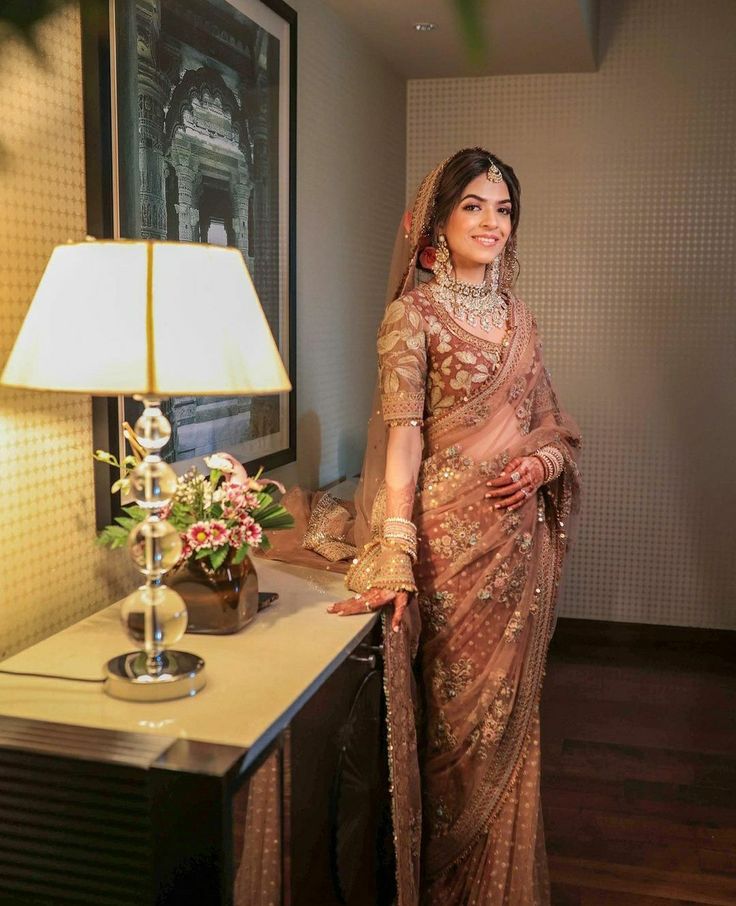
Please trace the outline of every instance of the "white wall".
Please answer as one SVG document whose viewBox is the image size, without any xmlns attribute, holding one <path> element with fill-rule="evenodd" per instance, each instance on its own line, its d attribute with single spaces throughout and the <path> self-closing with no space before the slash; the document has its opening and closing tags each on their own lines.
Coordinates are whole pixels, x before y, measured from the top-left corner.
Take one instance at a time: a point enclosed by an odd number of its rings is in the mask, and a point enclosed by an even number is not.
<svg viewBox="0 0 736 906">
<path fill-rule="evenodd" d="M 406 86 L 329 7 L 311 0 L 292 3 L 299 13 L 298 157 L 297 166 L 298 341 L 297 350 L 298 462 L 270 474 L 307 487 L 316 487 L 360 470 L 375 369 L 375 334 L 384 307 L 386 283 L 394 237 L 403 208 L 405 173 Z"/>
</svg>

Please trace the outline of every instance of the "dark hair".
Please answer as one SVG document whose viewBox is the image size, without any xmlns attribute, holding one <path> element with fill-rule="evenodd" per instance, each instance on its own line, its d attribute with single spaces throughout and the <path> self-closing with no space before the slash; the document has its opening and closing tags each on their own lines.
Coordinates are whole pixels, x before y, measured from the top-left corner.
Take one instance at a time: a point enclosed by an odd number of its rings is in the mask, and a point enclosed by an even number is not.
<svg viewBox="0 0 736 906">
<path fill-rule="evenodd" d="M 479 176 L 487 173 L 491 163 L 495 164 L 500 171 L 508 188 L 511 201 L 511 230 L 509 238 L 515 236 L 520 216 L 520 187 L 519 182 L 512 168 L 494 155 L 482 148 L 469 148 L 457 152 L 446 165 L 438 184 L 430 225 L 430 233 L 432 244 L 436 243 L 438 236 L 441 231 L 440 226 L 445 224 L 454 209 L 461 199 L 463 190 L 473 180 Z"/>
</svg>

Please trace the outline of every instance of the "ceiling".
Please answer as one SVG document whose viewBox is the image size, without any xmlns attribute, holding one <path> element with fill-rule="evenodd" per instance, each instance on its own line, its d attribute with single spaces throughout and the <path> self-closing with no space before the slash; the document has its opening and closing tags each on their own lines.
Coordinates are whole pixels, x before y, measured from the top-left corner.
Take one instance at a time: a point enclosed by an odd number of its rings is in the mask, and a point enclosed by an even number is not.
<svg viewBox="0 0 736 906">
<path fill-rule="evenodd" d="M 327 0 L 328 4 L 342 16 L 387 62 L 396 73 L 408 79 L 536 73 L 552 73 L 594 71 L 596 67 L 597 0 L 479 0 L 486 50 L 483 61 L 473 67 L 468 60 L 468 50 L 458 24 L 455 0 Z M 414 27 L 415 22 L 433 22 L 437 27 L 432 32 L 418 32 Z"/>
</svg>

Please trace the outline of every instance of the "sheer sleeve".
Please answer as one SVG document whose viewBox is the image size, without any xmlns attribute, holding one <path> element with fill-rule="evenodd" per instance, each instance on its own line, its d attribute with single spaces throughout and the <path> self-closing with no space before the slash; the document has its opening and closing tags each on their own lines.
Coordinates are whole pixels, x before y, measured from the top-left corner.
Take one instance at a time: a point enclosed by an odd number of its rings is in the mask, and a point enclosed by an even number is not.
<svg viewBox="0 0 736 906">
<path fill-rule="evenodd" d="M 425 387 L 427 367 L 427 343 L 423 319 L 416 307 L 410 294 L 390 303 L 387 307 L 377 335 L 377 346 L 382 407 L 384 420 L 387 425 L 423 425 Z"/>
</svg>

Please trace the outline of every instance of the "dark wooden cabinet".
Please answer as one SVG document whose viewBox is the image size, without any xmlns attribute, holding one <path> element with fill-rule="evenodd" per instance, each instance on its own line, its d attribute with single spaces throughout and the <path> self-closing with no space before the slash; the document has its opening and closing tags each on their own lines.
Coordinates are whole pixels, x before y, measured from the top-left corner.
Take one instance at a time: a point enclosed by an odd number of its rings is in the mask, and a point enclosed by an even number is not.
<svg viewBox="0 0 736 906">
<path fill-rule="evenodd" d="M 379 623 L 375 621 L 368 634 L 356 633 L 355 641 L 263 748 L 254 761 L 246 748 L 140 733 L 129 733 L 0 715 L 0 904 L 10 906 L 232 906 L 238 861 L 249 845 L 245 808 L 251 783 L 264 764 L 278 765 L 271 775 L 279 812 L 280 864 L 276 868 L 283 906 L 363 906 L 391 901 L 392 869 L 389 859 L 388 789 L 385 746 Z M 258 896 L 238 906 L 261 906 Z"/>
<path fill-rule="evenodd" d="M 387 758 L 385 748 L 382 678 L 379 626 L 370 638 L 351 655 L 298 714 L 291 725 L 291 811 L 289 824 L 291 893 L 292 906 L 371 906 L 388 900 L 393 873 L 388 858 L 387 833 L 390 837 Z"/>
</svg>

